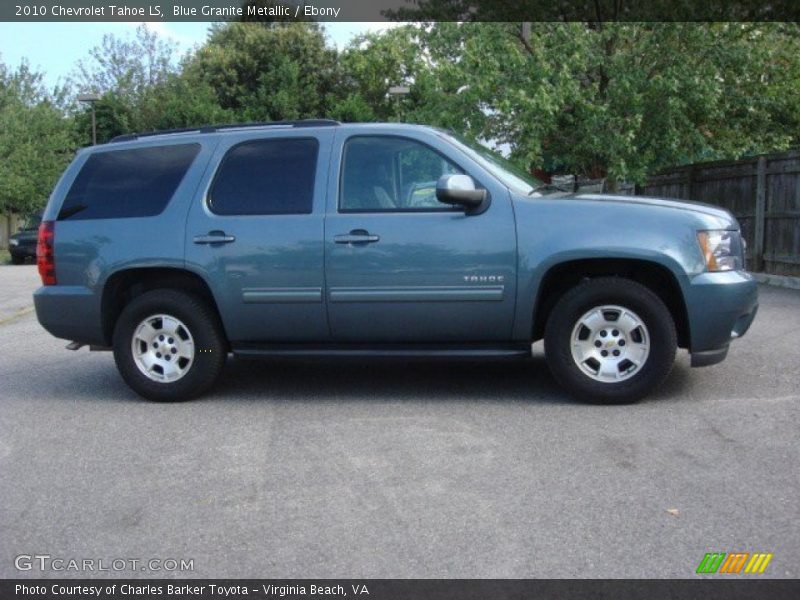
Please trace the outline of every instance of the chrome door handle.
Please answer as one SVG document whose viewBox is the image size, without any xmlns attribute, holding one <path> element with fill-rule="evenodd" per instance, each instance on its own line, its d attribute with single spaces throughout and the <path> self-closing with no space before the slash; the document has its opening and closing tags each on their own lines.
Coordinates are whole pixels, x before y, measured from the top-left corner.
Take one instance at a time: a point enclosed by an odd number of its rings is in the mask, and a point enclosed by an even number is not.
<svg viewBox="0 0 800 600">
<path fill-rule="evenodd" d="M 338 244 L 362 244 L 378 242 L 381 238 L 379 236 L 370 234 L 366 230 L 359 229 L 351 231 L 349 234 L 343 234 L 334 236 L 334 242 Z"/>
<path fill-rule="evenodd" d="M 230 243 L 235 241 L 235 236 L 227 235 L 221 231 L 212 231 L 205 235 L 198 235 L 193 238 L 193 242 L 196 244 L 217 244 Z"/>
</svg>

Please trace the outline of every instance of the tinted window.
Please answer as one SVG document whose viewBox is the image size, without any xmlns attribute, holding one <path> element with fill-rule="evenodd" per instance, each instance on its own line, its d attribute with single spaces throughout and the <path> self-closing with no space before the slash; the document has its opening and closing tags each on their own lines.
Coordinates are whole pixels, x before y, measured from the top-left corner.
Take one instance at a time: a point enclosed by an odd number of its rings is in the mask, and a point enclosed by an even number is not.
<svg viewBox="0 0 800 600">
<path fill-rule="evenodd" d="M 209 194 L 209 206 L 214 213 L 222 215 L 253 215 L 298 214 L 311 212 L 318 150 L 317 139 L 280 139 L 258 140 L 242 143 L 229 150 L 222 162 Z"/>
<path fill-rule="evenodd" d="M 435 190 L 438 179 L 444 174 L 464 173 L 459 167 L 428 146 L 409 139 L 396 137 L 364 136 L 351 138 L 345 145 L 343 163 L 340 205 L 341 211 L 389 211 L 450 210 L 437 200 Z"/>
<path fill-rule="evenodd" d="M 200 144 L 185 144 L 95 153 L 88 158 L 67 194 L 59 214 L 59 219 L 87 219 L 143 217 L 159 214 L 165 208 L 200 149 Z"/>
</svg>

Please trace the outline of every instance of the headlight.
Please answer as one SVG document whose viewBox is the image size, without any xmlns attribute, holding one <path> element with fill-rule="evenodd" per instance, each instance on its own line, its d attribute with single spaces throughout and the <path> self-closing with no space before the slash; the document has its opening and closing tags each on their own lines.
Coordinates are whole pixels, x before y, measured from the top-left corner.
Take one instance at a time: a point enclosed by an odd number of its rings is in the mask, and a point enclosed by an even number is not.
<svg viewBox="0 0 800 600">
<path fill-rule="evenodd" d="M 742 261 L 742 245 L 741 236 L 738 231 L 722 230 L 713 230 L 709 231 L 698 231 L 697 236 L 707 269 L 711 271 L 729 271 L 743 268 Z"/>
<path fill-rule="evenodd" d="M 10 239 L 9 241 L 9 245 L 12 246 L 18 246 L 19 244 L 19 240 L 17 239 Z"/>
</svg>

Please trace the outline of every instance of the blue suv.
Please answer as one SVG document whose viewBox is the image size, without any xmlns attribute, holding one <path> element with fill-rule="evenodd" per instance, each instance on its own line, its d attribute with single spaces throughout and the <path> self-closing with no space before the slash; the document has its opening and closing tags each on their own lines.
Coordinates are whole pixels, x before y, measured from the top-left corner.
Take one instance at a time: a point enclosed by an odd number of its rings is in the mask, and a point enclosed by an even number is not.
<svg viewBox="0 0 800 600">
<path fill-rule="evenodd" d="M 225 126 L 124 136 L 79 152 L 54 189 L 39 229 L 38 264 L 43 284 L 33 295 L 39 323 L 53 335 L 73 342 L 68 346 L 112 349 L 120 373 L 131 388 L 149 400 L 184 400 L 208 390 L 219 377 L 228 354 L 263 357 L 529 358 L 532 343 L 543 338 L 548 365 L 556 379 L 575 396 L 592 402 L 619 403 L 638 400 L 660 384 L 671 370 L 677 347 L 689 350 L 693 367 L 723 361 L 732 339 L 745 334 L 757 311 L 757 286 L 743 269 L 744 249 L 739 225 L 727 211 L 708 205 L 642 197 L 572 194 L 542 183 L 485 148 L 433 127 L 397 124 L 340 124 L 332 120 Z"/>
</svg>

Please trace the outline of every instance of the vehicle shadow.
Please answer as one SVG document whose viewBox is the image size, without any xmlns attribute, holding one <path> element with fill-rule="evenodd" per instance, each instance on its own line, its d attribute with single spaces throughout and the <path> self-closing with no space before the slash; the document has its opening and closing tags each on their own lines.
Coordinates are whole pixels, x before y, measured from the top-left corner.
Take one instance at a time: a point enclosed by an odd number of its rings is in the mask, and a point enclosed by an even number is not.
<svg viewBox="0 0 800 600">
<path fill-rule="evenodd" d="M 581 404 L 565 392 L 553 378 L 542 354 L 535 354 L 531 359 L 520 361 L 494 361 L 476 360 L 450 361 L 357 359 L 290 359 L 268 360 L 229 358 L 220 379 L 212 390 L 196 400 L 189 401 L 189 406 L 199 402 L 359 402 L 368 403 L 391 402 L 457 402 L 551 404 Z M 72 373 L 69 382 L 59 378 L 53 390 L 39 390 L 50 397 L 84 401 L 145 402 L 124 384 L 111 361 L 102 360 Z M 679 400 L 691 386 L 690 369 L 679 360 L 663 385 L 640 403 Z M 49 378 L 38 383 L 47 387 Z"/>
<path fill-rule="evenodd" d="M 553 379 L 542 356 L 523 361 L 446 361 L 361 359 L 357 361 L 332 359 L 263 361 L 234 358 L 229 360 L 219 384 L 211 395 L 216 398 L 251 399 L 268 391 L 270 397 L 289 401 L 326 400 L 336 399 L 370 402 L 406 400 L 472 400 L 506 402 L 573 402 Z"/>
<path fill-rule="evenodd" d="M 368 402 L 397 401 L 472 401 L 506 403 L 574 404 L 578 402 L 566 393 L 553 378 L 542 355 L 534 355 L 531 359 L 522 361 L 447 361 L 331 360 L 294 360 L 264 361 L 234 358 L 228 361 L 219 383 L 206 398 L 232 400 L 252 400 L 261 397 L 290 401 L 342 400 Z M 690 377 L 688 367 L 677 362 L 666 382 L 652 395 L 642 402 L 679 398 L 688 385 Z"/>
</svg>

